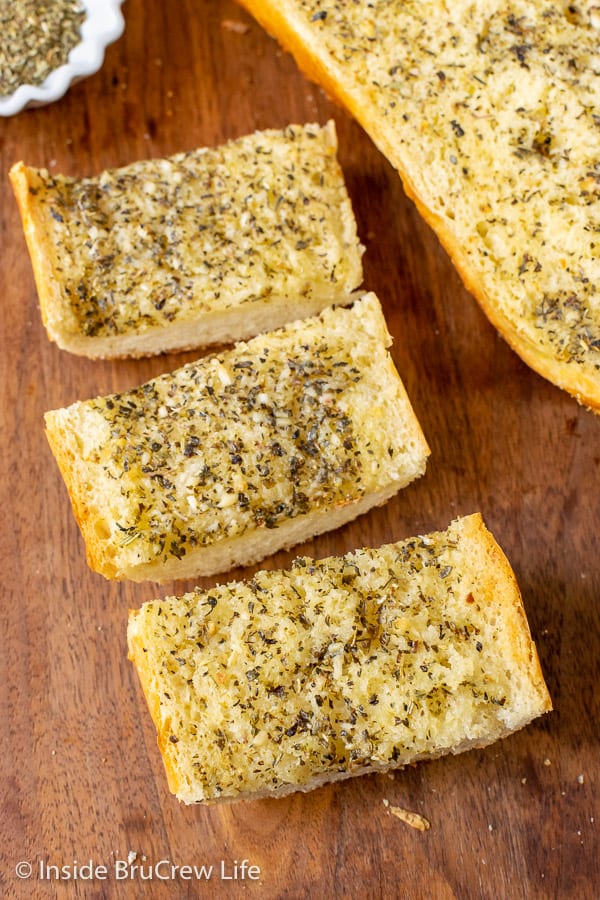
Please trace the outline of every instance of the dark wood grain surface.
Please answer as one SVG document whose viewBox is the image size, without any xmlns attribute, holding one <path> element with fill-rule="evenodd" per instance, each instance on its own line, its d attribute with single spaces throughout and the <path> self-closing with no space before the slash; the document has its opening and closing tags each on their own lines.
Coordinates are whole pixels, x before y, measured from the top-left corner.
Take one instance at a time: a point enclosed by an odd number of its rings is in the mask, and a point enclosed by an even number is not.
<svg viewBox="0 0 600 900">
<path fill-rule="evenodd" d="M 600 419 L 528 369 L 498 337 L 462 284 L 436 239 L 405 197 L 398 177 L 357 125 L 300 75 L 293 61 L 237 6 L 227 0 L 126 0 L 126 34 L 109 49 L 102 71 L 78 84 L 58 103 L 0 121 L 2 342 L 0 358 L 2 462 L 1 732 L 0 895 L 8 897 L 55 897 L 476 898 L 592 898 L 600 885 L 598 826 L 600 599 L 598 485 L 600 466 Z M 427 475 L 387 504 L 342 529 L 266 561 L 268 566 L 285 566 L 300 551 L 317 557 L 445 527 L 454 516 L 480 510 L 514 566 L 556 711 L 494 747 L 409 768 L 390 777 L 365 777 L 280 800 L 211 808 L 182 806 L 169 794 L 149 716 L 134 672 L 125 655 L 127 609 L 192 584 L 154 585 L 111 584 L 90 571 L 62 482 L 43 435 L 44 410 L 137 384 L 195 354 L 125 362 L 94 362 L 67 355 L 49 343 L 41 324 L 29 259 L 6 173 L 16 160 L 79 176 L 144 158 L 211 144 L 257 129 L 331 118 L 337 122 L 341 159 L 365 247 L 365 286 L 380 296 L 394 340 L 393 355 L 432 449 Z M 90 863 L 106 867 L 106 878 L 40 879 L 40 864 L 74 867 Z M 421 833 L 389 814 L 383 800 L 425 815 L 432 827 Z M 118 862 L 135 853 L 152 880 L 118 878 Z M 210 879 L 190 879 L 159 864 L 214 867 Z M 234 878 L 236 859 L 260 868 L 259 880 Z M 32 879 L 20 881 L 14 869 L 21 860 L 33 863 Z"/>
</svg>

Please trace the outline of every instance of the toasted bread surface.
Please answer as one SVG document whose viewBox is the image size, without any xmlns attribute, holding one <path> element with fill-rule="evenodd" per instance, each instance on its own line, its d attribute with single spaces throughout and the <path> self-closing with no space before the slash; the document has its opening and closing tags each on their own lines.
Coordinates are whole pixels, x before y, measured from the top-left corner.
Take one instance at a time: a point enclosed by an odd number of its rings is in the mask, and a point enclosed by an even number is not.
<svg viewBox="0 0 600 900">
<path fill-rule="evenodd" d="M 369 293 L 349 307 L 328 307 L 318 317 L 302 320 L 162 376 L 132 391 L 82 402 L 46 414 L 46 434 L 65 480 L 85 542 L 90 566 L 109 578 L 160 581 L 211 574 L 258 560 L 275 551 L 335 527 L 382 502 L 424 472 L 429 449 L 387 348 L 391 341 L 378 299 Z"/>
<path fill-rule="evenodd" d="M 155 726 L 171 790 L 184 802 L 248 799 L 309 790 L 326 782 L 374 771 L 383 771 L 422 759 L 485 745 L 516 730 L 552 708 L 512 568 L 478 514 L 454 521 L 446 531 L 317 561 L 300 557 L 288 571 L 261 571 L 250 580 L 154 601 L 130 613 L 128 632 L 129 654 L 137 669 Z"/>
<path fill-rule="evenodd" d="M 318 312 L 330 302 L 348 303 L 362 279 L 361 252 L 351 204 L 336 155 L 337 143 L 334 123 L 323 126 L 309 125 L 253 133 L 216 148 L 205 148 L 159 159 L 141 161 L 88 178 L 65 177 L 17 163 L 10 172 L 32 261 L 43 320 L 50 338 L 66 350 L 92 357 L 139 356 L 238 340 Z"/>
<path fill-rule="evenodd" d="M 302 69 L 349 109 L 400 173 L 406 190 L 445 246 L 464 281 L 501 334 L 531 367 L 596 411 L 600 406 L 600 256 L 596 237 L 600 220 L 600 178 L 597 165 L 598 109 L 600 105 L 600 85 L 597 74 L 598 14 L 595 5 L 497 1 L 477 4 L 460 0 L 449 5 L 439 0 L 384 0 L 327 5 L 317 0 L 239 0 L 295 56 Z"/>
</svg>

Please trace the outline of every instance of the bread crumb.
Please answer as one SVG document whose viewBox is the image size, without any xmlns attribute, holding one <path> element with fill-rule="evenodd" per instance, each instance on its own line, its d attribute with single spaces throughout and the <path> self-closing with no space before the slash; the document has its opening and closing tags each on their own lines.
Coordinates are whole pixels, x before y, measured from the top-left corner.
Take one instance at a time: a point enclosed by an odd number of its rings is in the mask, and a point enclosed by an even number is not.
<svg viewBox="0 0 600 900">
<path fill-rule="evenodd" d="M 551 761 L 549 758 L 545 758 L 543 764 L 547 767 L 551 766 Z"/>
<path fill-rule="evenodd" d="M 521 780 L 521 784 L 523 784 L 523 785 L 527 783 L 527 778 L 525 777 L 524 776 Z"/>
<path fill-rule="evenodd" d="M 130 850 L 128 854 L 127 861 L 130 866 L 137 859 L 137 855 L 136 851 Z"/>
<path fill-rule="evenodd" d="M 579 784 L 583 784 L 584 782 L 584 776 L 583 774 L 579 774 L 577 777 L 577 781 Z"/>
<path fill-rule="evenodd" d="M 249 29 L 249 25 L 240 21 L 236 20 L 225 19 L 221 23 L 222 27 L 226 30 L 242 35 L 247 33 Z"/>
<path fill-rule="evenodd" d="M 420 814 L 410 810 L 395 806 L 389 806 L 389 802 L 387 805 L 389 813 L 414 828 L 420 831 L 425 831 L 430 829 L 430 822 Z"/>
</svg>

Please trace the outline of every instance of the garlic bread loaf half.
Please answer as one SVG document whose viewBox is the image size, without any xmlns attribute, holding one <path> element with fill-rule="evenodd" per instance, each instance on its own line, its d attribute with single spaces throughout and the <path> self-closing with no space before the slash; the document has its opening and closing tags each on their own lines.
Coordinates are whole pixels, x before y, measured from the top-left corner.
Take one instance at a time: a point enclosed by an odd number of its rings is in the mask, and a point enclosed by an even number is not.
<svg viewBox="0 0 600 900">
<path fill-rule="evenodd" d="M 171 791 L 185 803 L 225 801 L 283 795 L 363 773 L 382 772 L 420 760 L 483 746 L 512 733 L 552 707 L 511 565 L 478 514 L 455 520 L 446 531 L 316 561 L 300 557 L 288 571 L 259 571 L 252 579 L 147 603 L 129 616 L 128 645 L 155 725 Z"/>
<path fill-rule="evenodd" d="M 216 148 L 206 148 L 133 164 L 82 179 L 56 175 L 18 163 L 10 171 L 32 262 L 43 320 L 50 338 L 65 350 L 91 357 L 141 356 L 244 339 L 296 319 L 316 314 L 328 303 L 347 303 L 362 280 L 362 252 L 351 204 L 336 154 L 337 142 L 334 123 L 309 125 L 253 133 Z"/>
<path fill-rule="evenodd" d="M 500 333 L 530 367 L 596 411 L 600 406 L 600 166 L 598 159 L 600 93 L 599 64 L 600 20 L 597 4 L 499 0 L 479 4 L 464 0 L 387 0 L 326 3 L 321 0 L 239 0 L 294 55 L 302 69 L 349 109 L 399 172 L 407 192 L 444 244 L 464 281 Z"/>
<path fill-rule="evenodd" d="M 108 578 L 159 581 L 208 575 L 260 560 L 271 553 L 338 526 L 386 500 L 424 472 L 429 449 L 387 348 L 392 342 L 376 295 L 366 294 L 350 307 L 328 307 L 318 316 L 296 322 L 159 377 L 135 389 L 46 413 L 47 436 L 65 481 L 85 540 L 90 566 Z"/>
</svg>

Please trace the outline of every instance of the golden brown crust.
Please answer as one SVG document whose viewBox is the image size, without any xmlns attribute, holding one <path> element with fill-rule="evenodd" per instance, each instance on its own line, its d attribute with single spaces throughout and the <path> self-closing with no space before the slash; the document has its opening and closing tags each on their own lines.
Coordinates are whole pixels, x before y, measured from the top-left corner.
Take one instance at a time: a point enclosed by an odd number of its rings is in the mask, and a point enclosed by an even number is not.
<svg viewBox="0 0 600 900">
<path fill-rule="evenodd" d="M 507 317 L 501 307 L 501 298 L 495 298 L 490 292 L 459 239 L 449 230 L 447 222 L 433 210 L 416 185 L 411 173 L 411 162 L 405 158 L 402 142 L 377 111 L 375 104 L 366 103 L 362 87 L 357 90 L 352 77 L 352 62 L 347 63 L 349 78 L 344 78 L 344 65 L 328 56 L 326 50 L 312 42 L 305 19 L 306 13 L 299 11 L 299 4 L 276 0 L 238 0 L 283 47 L 293 54 L 300 68 L 308 78 L 320 84 L 330 96 L 348 110 L 364 128 L 379 149 L 398 171 L 407 194 L 415 203 L 420 213 L 436 233 L 460 275 L 467 289 L 476 299 L 494 326 L 518 355 L 535 371 L 572 395 L 581 403 L 595 411 L 600 411 L 600 378 L 597 372 L 554 354 L 539 342 L 534 342 L 516 320 Z"/>
<path fill-rule="evenodd" d="M 74 516 L 84 538 L 87 562 L 94 571 L 102 572 L 108 579 L 116 576 L 116 569 L 114 564 L 105 551 L 106 542 L 102 527 L 102 519 L 97 510 L 91 510 L 89 504 L 91 496 L 86 487 L 86 472 L 81 460 L 80 450 L 77 445 L 77 435 L 70 429 L 64 426 L 62 409 L 45 413 L 45 433 L 68 492 Z"/>
<path fill-rule="evenodd" d="M 60 292 L 51 261 L 45 225 L 40 206 L 33 201 L 34 193 L 38 186 L 39 178 L 35 172 L 21 161 L 12 166 L 9 175 L 23 224 L 23 228 L 31 260 L 40 306 L 42 320 L 50 339 L 56 342 L 56 333 L 54 325 L 54 313 L 59 307 L 61 301 Z"/>
<path fill-rule="evenodd" d="M 128 658 L 135 666 L 153 723 L 155 727 L 157 736 L 157 742 L 163 761 L 169 788 L 172 793 L 177 794 L 182 787 L 177 769 L 172 763 L 169 751 L 170 744 L 169 740 L 170 726 L 170 721 L 161 715 L 160 696 L 154 687 L 156 676 L 148 662 L 148 657 L 145 651 L 143 637 L 132 629 L 128 632 Z M 137 611 L 129 610 L 129 620 L 134 622 Z"/>
<path fill-rule="evenodd" d="M 472 541 L 474 546 L 480 545 L 489 563 L 481 570 L 484 580 L 484 589 L 486 596 L 493 596 L 501 590 L 508 602 L 504 605 L 505 625 L 509 643 L 514 654 L 516 667 L 528 671 L 532 689 L 539 695 L 542 712 L 552 711 L 552 702 L 546 687 L 536 647 L 532 639 L 523 603 L 520 589 L 510 562 L 500 546 L 486 526 L 480 512 L 466 517 L 462 521 L 462 530 L 465 538 Z"/>
</svg>

